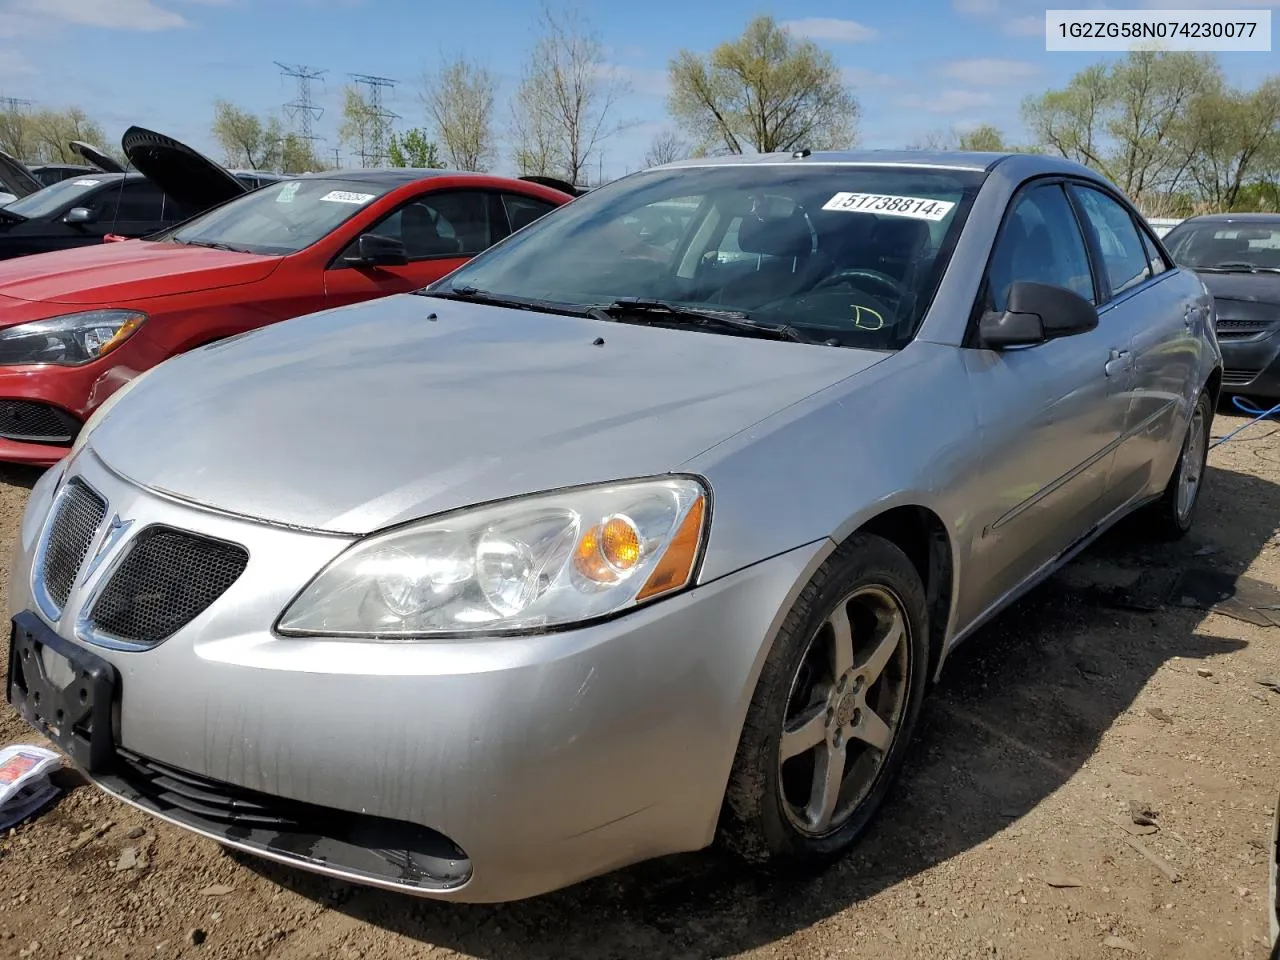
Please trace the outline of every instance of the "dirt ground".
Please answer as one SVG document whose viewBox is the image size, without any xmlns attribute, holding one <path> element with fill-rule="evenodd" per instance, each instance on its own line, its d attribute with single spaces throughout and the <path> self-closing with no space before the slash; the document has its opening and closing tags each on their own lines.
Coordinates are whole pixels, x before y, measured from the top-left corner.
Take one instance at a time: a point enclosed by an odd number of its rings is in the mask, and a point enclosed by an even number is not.
<svg viewBox="0 0 1280 960">
<path fill-rule="evenodd" d="M 493 908 L 438 904 L 352 887 L 222 852 L 219 846 L 157 823 L 81 785 L 37 819 L 0 838 L 0 958 L 247 957 L 394 960 L 459 957 L 525 960 L 664 958 L 1067 958 L 1266 958 L 1267 855 L 1271 819 L 1280 786 L 1280 696 L 1257 681 L 1280 676 L 1280 631 L 1169 604 L 1158 610 L 1127 609 L 1105 590 L 1132 583 L 1140 571 L 1206 568 L 1242 573 L 1280 587 L 1280 425 L 1271 421 L 1212 451 L 1197 529 L 1176 547 L 1140 548 L 1127 527 L 1114 533 L 960 649 L 925 712 L 912 760 L 870 836 L 848 859 L 818 878 L 790 879 L 751 875 L 713 851 L 650 863 L 536 900 Z M 8 556 L 32 474 L 0 472 L 0 556 Z M 0 703 L 0 744 L 31 741 L 31 735 L 7 705 Z M 1219 413 L 1214 432 L 1218 437 L 1245 421 Z M 1151 826 L 1134 825 L 1130 802 L 1147 811 Z"/>
</svg>

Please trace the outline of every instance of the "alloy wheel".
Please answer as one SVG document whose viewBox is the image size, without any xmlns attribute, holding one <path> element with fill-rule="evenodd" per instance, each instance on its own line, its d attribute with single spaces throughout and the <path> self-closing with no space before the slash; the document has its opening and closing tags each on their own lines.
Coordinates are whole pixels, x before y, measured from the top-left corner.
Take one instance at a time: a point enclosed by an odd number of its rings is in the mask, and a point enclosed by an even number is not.
<svg viewBox="0 0 1280 960">
<path fill-rule="evenodd" d="M 912 665 L 910 627 L 901 599 L 885 586 L 864 585 L 846 595 L 812 636 L 791 683 L 779 744 L 779 782 L 785 814 L 797 832 L 816 838 L 831 835 L 848 822 L 871 791 L 901 727 L 909 691 Z"/>
</svg>

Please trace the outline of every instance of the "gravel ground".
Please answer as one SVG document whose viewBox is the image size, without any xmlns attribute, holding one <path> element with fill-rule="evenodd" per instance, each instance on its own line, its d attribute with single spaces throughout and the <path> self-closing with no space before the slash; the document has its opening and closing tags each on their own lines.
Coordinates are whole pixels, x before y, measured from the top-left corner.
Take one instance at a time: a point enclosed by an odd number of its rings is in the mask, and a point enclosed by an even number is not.
<svg viewBox="0 0 1280 960">
<path fill-rule="evenodd" d="M 1264 958 L 1267 954 L 1267 856 L 1270 821 L 1280 785 L 1280 696 L 1256 681 L 1280 675 L 1280 631 L 1173 605 L 1153 611 L 1125 609 L 1104 591 L 1131 583 L 1141 570 L 1209 566 L 1280 585 L 1280 426 L 1265 423 L 1212 452 L 1197 530 L 1175 548 L 1140 550 L 1126 528 L 1115 532 L 961 648 L 925 711 L 912 759 L 871 835 L 848 859 L 816 879 L 771 879 L 746 872 L 713 851 L 650 863 L 536 900 L 494 908 L 438 904 L 346 886 L 223 852 L 218 846 L 148 819 L 81 785 L 41 816 L 0 838 L 0 958 L 247 957 L 385 960 L 423 957 L 532 958 L 893 958 Z M 0 473 L 0 554 L 7 557 L 32 474 L 11 470 Z M 0 705 L 0 745 L 32 738 L 7 705 Z M 1220 413 L 1216 436 L 1244 422 Z"/>
</svg>

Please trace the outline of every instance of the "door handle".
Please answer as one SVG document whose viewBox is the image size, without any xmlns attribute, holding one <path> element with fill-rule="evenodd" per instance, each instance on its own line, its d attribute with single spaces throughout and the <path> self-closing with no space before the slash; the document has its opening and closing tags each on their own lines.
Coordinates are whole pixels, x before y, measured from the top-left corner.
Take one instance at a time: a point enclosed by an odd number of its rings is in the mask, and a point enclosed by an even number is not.
<svg viewBox="0 0 1280 960">
<path fill-rule="evenodd" d="M 1184 313 L 1184 324 L 1188 330 L 1193 326 L 1193 321 L 1196 314 L 1198 312 L 1198 308 L 1193 306 L 1188 306 Z"/>
<path fill-rule="evenodd" d="M 1104 368 L 1105 375 L 1109 377 L 1117 373 L 1126 371 L 1129 367 L 1130 361 L 1130 352 L 1116 349 L 1110 350 L 1110 357 Z"/>
</svg>

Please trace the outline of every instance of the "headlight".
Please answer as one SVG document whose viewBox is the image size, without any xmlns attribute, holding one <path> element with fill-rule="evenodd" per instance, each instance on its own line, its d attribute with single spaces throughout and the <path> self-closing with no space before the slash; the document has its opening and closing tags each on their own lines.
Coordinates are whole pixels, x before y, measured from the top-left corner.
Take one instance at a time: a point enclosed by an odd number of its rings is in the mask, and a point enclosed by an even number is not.
<svg viewBox="0 0 1280 960">
<path fill-rule="evenodd" d="M 330 563 L 300 594 L 281 617 L 276 630 L 287 635 L 402 639 L 527 631 L 552 628 L 600 618 L 677 591 L 691 583 L 707 529 L 707 491 L 693 478 L 674 477 L 657 480 L 631 481 L 520 498 L 403 526 L 363 539 Z"/>
<path fill-rule="evenodd" d="M 157 367 L 151 367 L 132 378 L 118 388 L 100 404 L 85 422 L 78 433 L 67 458 L 68 461 L 73 458 L 87 442 L 91 433 L 115 405 L 148 374 Z"/>
<path fill-rule="evenodd" d="M 146 314 L 131 310 L 104 309 L 87 311 L 21 324 L 0 330 L 0 365 L 42 364 L 79 365 L 92 361 L 114 350 L 138 329 L 146 319 Z"/>
</svg>

